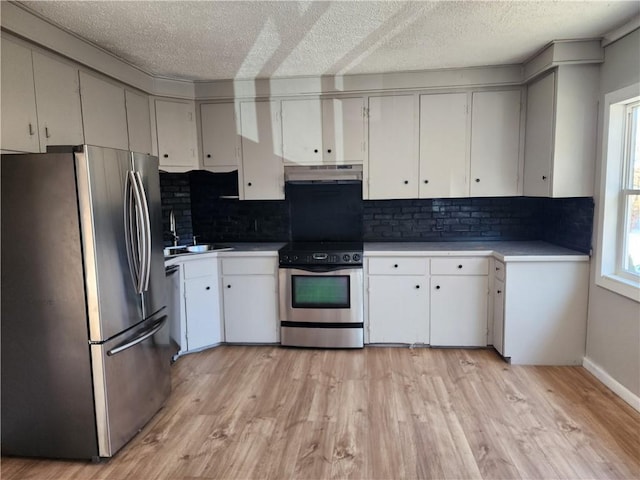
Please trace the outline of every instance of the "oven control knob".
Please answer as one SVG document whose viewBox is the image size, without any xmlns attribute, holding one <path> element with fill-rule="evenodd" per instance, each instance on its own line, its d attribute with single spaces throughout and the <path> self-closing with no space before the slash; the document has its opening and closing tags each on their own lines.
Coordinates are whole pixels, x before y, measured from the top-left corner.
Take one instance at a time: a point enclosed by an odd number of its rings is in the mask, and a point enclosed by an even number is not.
<svg viewBox="0 0 640 480">
<path fill-rule="evenodd" d="M 353 261 L 357 262 L 360 261 L 360 255 L 358 254 L 353 254 Z"/>
<path fill-rule="evenodd" d="M 298 256 L 296 255 L 294 255 L 293 258 L 294 261 L 297 261 L 298 260 Z"/>
<path fill-rule="evenodd" d="M 284 255 L 283 257 L 283 261 L 286 262 L 290 261 L 289 260 L 289 259 L 288 255 Z"/>
<path fill-rule="evenodd" d="M 349 262 L 351 260 L 351 256 L 349 254 L 345 254 L 343 255 L 343 259 L 345 262 Z"/>
</svg>

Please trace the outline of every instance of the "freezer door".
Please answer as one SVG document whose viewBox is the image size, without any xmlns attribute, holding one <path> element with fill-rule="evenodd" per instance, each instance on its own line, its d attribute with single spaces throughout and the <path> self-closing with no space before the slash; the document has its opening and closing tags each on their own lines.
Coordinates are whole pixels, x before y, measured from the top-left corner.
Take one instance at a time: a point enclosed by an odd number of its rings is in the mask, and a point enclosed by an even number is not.
<svg viewBox="0 0 640 480">
<path fill-rule="evenodd" d="M 135 325 L 144 319 L 141 297 L 136 291 L 128 257 L 125 239 L 125 219 L 127 211 L 125 201 L 126 183 L 131 167 L 130 152 L 84 145 L 83 151 L 75 153 L 79 210 L 80 214 L 89 320 L 89 336 L 91 341 L 104 341 Z"/>
<path fill-rule="evenodd" d="M 140 326 L 103 344 L 91 346 L 93 369 L 99 456 L 104 457 L 111 457 L 144 426 L 164 404 L 170 392 L 170 361 L 172 353 L 166 312 L 162 310 L 159 315 L 152 317 Z"/>
<path fill-rule="evenodd" d="M 145 196 L 148 210 L 148 217 L 150 233 L 150 250 L 148 254 L 148 270 L 147 274 L 148 280 L 142 293 L 145 316 L 154 314 L 166 305 L 166 283 L 164 263 L 162 219 L 159 179 L 158 158 L 138 153 L 132 153 L 133 170 L 139 177 L 141 181 L 142 192 Z"/>
</svg>

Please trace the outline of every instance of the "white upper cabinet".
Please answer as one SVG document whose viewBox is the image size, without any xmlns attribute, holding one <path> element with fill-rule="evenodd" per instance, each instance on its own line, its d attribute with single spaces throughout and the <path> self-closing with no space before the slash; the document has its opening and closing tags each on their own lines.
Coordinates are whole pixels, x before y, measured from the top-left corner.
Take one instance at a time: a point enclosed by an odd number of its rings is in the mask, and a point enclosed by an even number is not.
<svg viewBox="0 0 640 480">
<path fill-rule="evenodd" d="M 149 97 L 126 90 L 125 92 L 127 121 L 129 141 L 129 149 L 135 152 L 152 154 L 151 128 L 149 102 Z"/>
<path fill-rule="evenodd" d="M 444 198 L 469 196 L 469 184 L 467 180 L 468 156 L 468 116 L 467 93 L 420 95 L 420 162 L 419 169 L 420 173 L 419 196 L 423 198 Z"/>
<path fill-rule="evenodd" d="M 36 101 L 38 113 L 38 124 L 40 135 L 40 151 L 45 153 L 47 145 L 75 145 L 82 144 L 84 139 L 80 95 L 78 70 L 37 52 L 33 52 L 33 64 L 35 83 Z"/>
<path fill-rule="evenodd" d="M 364 99 L 357 98 L 323 99 L 299 99 L 282 101 L 282 139 L 284 160 L 288 163 L 307 164 L 330 164 L 363 163 L 365 155 L 364 132 Z"/>
<path fill-rule="evenodd" d="M 526 124 L 524 178 L 524 195 L 529 196 L 562 197 L 593 196 L 594 171 L 596 148 L 597 106 L 598 92 L 598 65 L 562 65 L 556 70 L 534 81 L 528 86 Z"/>
<path fill-rule="evenodd" d="M 80 76 L 82 111 L 86 144 L 127 150 L 129 145 L 127 126 L 127 119 L 124 88 L 100 79 L 81 71 Z"/>
<path fill-rule="evenodd" d="M 517 90 L 473 92 L 472 101 L 472 110 L 470 176 L 470 197 L 497 196 L 515 196 L 520 194 L 519 182 L 521 91 Z"/>
<path fill-rule="evenodd" d="M 281 150 L 279 112 L 279 102 L 271 101 L 257 102 L 249 101 L 240 103 L 242 154 L 241 168 L 239 170 L 239 194 L 241 199 L 248 200 L 263 200 L 284 199 L 284 174 Z"/>
<path fill-rule="evenodd" d="M 234 103 L 218 103 L 214 104 L 200 104 L 203 165 L 207 169 L 223 172 L 236 170 L 238 168 L 239 142 Z"/>
<path fill-rule="evenodd" d="M 418 198 L 419 165 L 418 160 L 418 138 L 417 103 L 415 95 L 389 95 L 369 98 L 369 132 L 368 199 L 387 199 Z"/>
<path fill-rule="evenodd" d="M 39 145 L 36 106 L 34 91 L 34 81 L 31 50 L 2 38 L 1 45 L 1 94 L 2 150 L 28 152 L 39 152 Z"/>
<path fill-rule="evenodd" d="M 160 168 L 168 171 L 181 172 L 198 169 L 197 144 L 197 139 L 195 121 L 195 110 L 193 102 L 172 101 L 155 99 L 155 107 L 158 153 Z"/>
</svg>

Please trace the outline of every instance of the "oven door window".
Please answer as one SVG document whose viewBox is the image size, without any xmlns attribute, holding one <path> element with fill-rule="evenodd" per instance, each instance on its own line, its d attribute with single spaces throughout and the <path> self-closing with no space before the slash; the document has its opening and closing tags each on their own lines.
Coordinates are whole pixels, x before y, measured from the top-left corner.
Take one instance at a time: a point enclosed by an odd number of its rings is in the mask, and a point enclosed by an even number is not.
<svg viewBox="0 0 640 480">
<path fill-rule="evenodd" d="M 291 285 L 292 291 L 292 308 L 326 308 L 330 309 L 343 308 L 350 308 L 350 277 L 347 275 L 325 276 L 292 275 L 292 281 Z"/>
</svg>

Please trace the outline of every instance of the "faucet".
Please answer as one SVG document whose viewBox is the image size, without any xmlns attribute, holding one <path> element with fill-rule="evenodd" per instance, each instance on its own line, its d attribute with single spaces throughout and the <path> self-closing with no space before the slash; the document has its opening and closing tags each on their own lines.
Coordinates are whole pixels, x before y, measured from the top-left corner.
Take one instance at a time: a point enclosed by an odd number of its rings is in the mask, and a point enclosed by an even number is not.
<svg viewBox="0 0 640 480">
<path fill-rule="evenodd" d="M 174 212 L 172 208 L 170 211 L 170 232 L 173 238 L 173 246 L 178 246 L 179 241 L 180 237 L 177 235 L 176 226 L 176 222 Z"/>
</svg>

